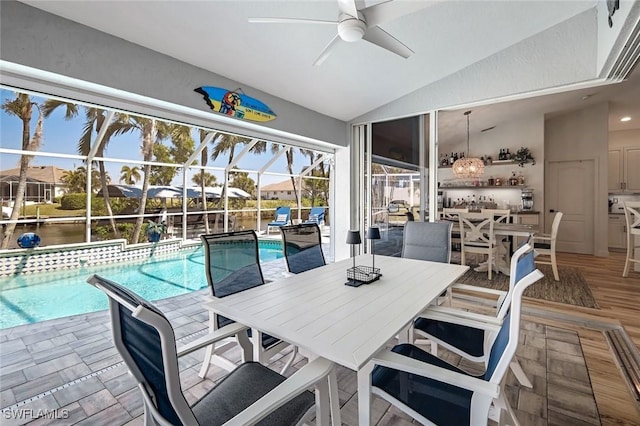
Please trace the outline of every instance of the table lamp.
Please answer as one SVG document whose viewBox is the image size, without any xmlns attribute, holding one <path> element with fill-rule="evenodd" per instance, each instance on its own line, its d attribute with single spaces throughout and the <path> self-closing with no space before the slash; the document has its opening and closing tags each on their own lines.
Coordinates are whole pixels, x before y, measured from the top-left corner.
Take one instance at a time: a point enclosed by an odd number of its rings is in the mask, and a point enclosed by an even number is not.
<svg viewBox="0 0 640 426">
<path fill-rule="evenodd" d="M 369 227 L 367 231 L 366 238 L 370 240 L 377 240 L 381 238 L 380 231 L 378 227 Z M 375 247 L 374 241 L 371 241 L 372 264 L 372 268 L 374 273 L 375 273 L 375 254 L 374 245 Z"/>
<path fill-rule="evenodd" d="M 351 256 L 353 260 L 353 269 L 354 277 L 353 281 L 355 284 L 355 273 L 356 269 L 355 260 L 354 249 L 354 245 L 361 244 L 361 238 L 359 230 L 349 230 L 347 234 L 347 236 L 346 243 L 351 245 Z"/>
</svg>

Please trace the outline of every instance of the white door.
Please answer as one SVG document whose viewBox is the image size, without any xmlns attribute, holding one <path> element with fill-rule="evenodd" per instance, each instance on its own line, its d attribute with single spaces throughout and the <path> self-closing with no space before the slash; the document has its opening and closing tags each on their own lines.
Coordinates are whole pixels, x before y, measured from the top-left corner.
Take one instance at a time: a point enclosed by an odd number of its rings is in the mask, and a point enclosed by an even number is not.
<svg viewBox="0 0 640 426">
<path fill-rule="evenodd" d="M 560 211 L 564 214 L 560 223 L 557 241 L 557 251 L 587 254 L 594 254 L 594 233 L 595 165 L 594 160 L 581 160 L 579 161 L 550 161 L 546 166 L 545 191 L 545 222 L 546 232 L 550 232 L 551 225 L 556 211 Z"/>
</svg>

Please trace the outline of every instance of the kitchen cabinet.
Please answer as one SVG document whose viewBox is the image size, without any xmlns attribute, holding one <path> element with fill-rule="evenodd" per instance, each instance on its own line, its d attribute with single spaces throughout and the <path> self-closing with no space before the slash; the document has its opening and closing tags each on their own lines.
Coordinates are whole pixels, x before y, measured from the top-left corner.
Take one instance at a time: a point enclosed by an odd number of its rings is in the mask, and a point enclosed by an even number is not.
<svg viewBox="0 0 640 426">
<path fill-rule="evenodd" d="M 625 218 L 623 214 L 609 214 L 608 225 L 608 247 L 618 249 L 626 249 L 626 227 Z"/>
<path fill-rule="evenodd" d="M 620 193 L 624 192 L 631 193 L 640 193 L 640 147 L 622 147 L 620 148 L 610 149 L 608 153 L 608 188 L 609 192 Z"/>
<path fill-rule="evenodd" d="M 514 222 L 519 224 L 528 225 L 532 225 L 537 226 L 540 224 L 539 219 L 539 213 L 535 212 L 527 213 L 520 212 L 515 215 Z"/>
</svg>

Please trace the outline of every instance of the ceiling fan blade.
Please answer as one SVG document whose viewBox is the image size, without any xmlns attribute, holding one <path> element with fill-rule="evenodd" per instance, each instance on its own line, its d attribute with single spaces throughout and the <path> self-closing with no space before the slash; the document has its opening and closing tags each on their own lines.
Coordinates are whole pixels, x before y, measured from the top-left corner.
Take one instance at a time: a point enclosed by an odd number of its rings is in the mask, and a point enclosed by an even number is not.
<svg viewBox="0 0 640 426">
<path fill-rule="evenodd" d="M 318 66 L 322 64 L 330 54 L 337 44 L 341 39 L 340 39 L 339 35 L 336 35 L 325 47 L 320 54 L 316 60 L 314 61 L 313 66 Z"/>
<path fill-rule="evenodd" d="M 398 18 L 418 11 L 434 5 L 439 1 L 394 1 L 393 0 L 380 3 L 361 9 L 361 13 L 364 15 L 368 28 L 389 22 Z"/>
<path fill-rule="evenodd" d="M 357 7 L 356 2 L 355 0 L 337 0 L 339 10 L 341 12 L 356 18 L 358 17 L 358 11 Z"/>
<path fill-rule="evenodd" d="M 333 21 L 317 20 L 297 18 L 283 18 L 261 17 L 250 18 L 252 17 L 248 18 L 248 23 L 263 23 L 296 24 L 302 23 L 307 24 L 330 24 L 337 25 L 337 22 Z"/>
<path fill-rule="evenodd" d="M 371 27 L 366 30 L 363 39 L 369 42 L 392 52 L 404 58 L 410 57 L 414 52 L 409 48 L 391 35 L 386 32 L 379 27 Z"/>
</svg>

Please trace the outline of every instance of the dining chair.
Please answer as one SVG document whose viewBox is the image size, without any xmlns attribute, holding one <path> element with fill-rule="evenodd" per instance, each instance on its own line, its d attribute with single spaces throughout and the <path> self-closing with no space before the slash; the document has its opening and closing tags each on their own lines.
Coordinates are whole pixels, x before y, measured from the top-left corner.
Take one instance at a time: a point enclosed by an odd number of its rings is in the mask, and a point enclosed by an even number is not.
<svg viewBox="0 0 640 426">
<path fill-rule="evenodd" d="M 259 252 L 257 234 L 252 230 L 201 235 L 205 257 L 205 270 L 208 284 L 213 297 L 221 298 L 265 284 L 259 260 Z M 264 363 L 290 345 L 289 344 L 269 335 L 256 330 L 250 330 L 254 351 L 253 360 Z M 204 378 L 212 361 L 228 371 L 232 371 L 237 365 L 220 355 L 233 347 L 233 342 L 227 342 L 215 347 L 211 345 L 207 347 L 202 367 L 198 376 Z M 210 311 L 210 329 L 215 330 L 232 323 L 234 321 Z M 298 352 L 295 346 L 290 358 L 285 364 L 282 370 L 283 375 L 287 370 Z"/>
<path fill-rule="evenodd" d="M 291 211 L 290 207 L 284 207 L 282 206 L 277 208 L 275 213 L 275 217 L 273 221 L 267 224 L 266 234 L 269 234 L 272 228 L 278 229 L 279 227 L 288 225 L 290 222 Z"/>
<path fill-rule="evenodd" d="M 488 209 L 482 208 L 480 213 L 491 215 L 496 223 L 509 223 L 511 216 L 511 209 Z"/>
<path fill-rule="evenodd" d="M 370 394 L 379 396 L 414 418 L 420 423 L 428 425 L 486 425 L 490 417 L 499 424 L 504 424 L 507 416 L 511 417 L 511 424 L 518 424 L 514 414 L 505 395 L 503 380 L 517 349 L 519 339 L 522 295 L 525 289 L 543 277 L 539 270 L 535 270 L 525 276 L 520 278 L 514 287 L 509 311 L 500 325 L 495 322 L 474 322 L 473 326 L 490 330 L 495 337 L 491 341 L 487 351 L 489 355 L 485 372 L 480 376 L 476 377 L 411 344 L 399 344 L 390 349 L 383 349 L 374 356 L 369 366 L 373 366 L 368 386 Z M 492 404 L 495 410 L 491 410 Z"/>
<path fill-rule="evenodd" d="M 491 215 L 495 223 L 502 224 L 507 224 L 511 222 L 511 209 L 490 209 L 482 208 L 480 213 Z M 512 242 L 513 238 L 505 236 L 501 236 L 499 241 L 497 241 L 497 244 L 503 244 L 507 253 L 511 253 Z"/>
<path fill-rule="evenodd" d="M 408 221 L 405 225 L 403 233 L 403 243 L 401 257 L 405 258 L 446 263 L 450 263 L 451 257 L 451 232 L 453 224 L 450 222 L 422 222 Z"/>
<path fill-rule="evenodd" d="M 636 239 L 640 240 L 640 201 L 626 201 L 624 204 L 624 208 L 626 227 L 627 247 L 627 251 L 624 270 L 623 271 L 623 277 L 628 277 L 630 267 L 632 263 L 640 263 L 640 258 L 635 257 L 640 247 L 640 243 L 635 243 Z"/>
<path fill-rule="evenodd" d="M 494 261 L 497 255 L 498 248 L 493 228 L 495 223 L 491 214 L 475 213 L 461 213 L 458 215 L 460 232 L 461 248 L 461 264 L 466 266 L 466 258 L 468 254 L 478 254 L 487 255 L 487 261 L 488 279 L 492 280 L 492 273 L 495 266 Z"/>
<path fill-rule="evenodd" d="M 315 223 L 302 223 L 304 224 L 293 225 L 280 227 L 283 244 L 283 250 L 288 268 L 289 272 L 296 274 L 325 265 L 326 264 L 321 244 L 321 235 L 319 226 Z"/>
<path fill-rule="evenodd" d="M 460 213 L 467 213 L 469 212 L 468 208 L 443 208 L 442 213 L 442 219 L 456 222 L 458 221 L 458 217 Z M 460 245 L 460 235 L 459 231 L 452 230 L 452 245 L 457 249 Z"/>
<path fill-rule="evenodd" d="M 512 256 L 510 270 L 510 283 L 507 291 L 496 290 L 462 284 L 454 284 L 454 290 L 495 298 L 496 315 L 486 315 L 463 309 L 438 306 L 431 306 L 421 313 L 414 322 L 413 326 L 412 339 L 427 339 L 431 344 L 431 353 L 436 356 L 439 345 L 473 362 L 488 362 L 489 354 L 488 349 L 496 336 L 489 331 L 474 327 L 475 322 L 489 322 L 501 324 L 508 313 L 511 306 L 513 293 L 516 285 L 521 279 L 535 270 L 534 253 L 531 244 L 525 243 Z M 512 369 L 520 383 L 528 387 L 532 386 L 516 359 L 512 363 Z M 485 304 L 489 301 L 484 299 Z"/>
<path fill-rule="evenodd" d="M 559 276 L 556 257 L 556 243 L 558 231 L 563 214 L 562 212 L 556 212 L 553 220 L 550 234 L 534 234 L 534 247 L 536 254 L 536 263 L 541 264 L 551 265 L 555 281 L 559 281 Z"/>
<path fill-rule="evenodd" d="M 408 221 L 405 225 L 403 232 L 403 241 L 401 257 L 411 259 L 444 263 L 450 263 L 451 259 L 451 231 L 454 223 L 449 222 L 422 222 Z M 451 299 L 451 292 L 449 288 L 437 300 L 437 304 L 450 303 Z"/>
<path fill-rule="evenodd" d="M 301 423 L 313 415 L 313 403 L 317 400 L 316 415 L 324 416 L 321 404 L 328 399 L 328 383 L 335 374 L 332 363 L 321 358 L 312 361 L 288 379 L 267 367 L 255 362 L 247 362 L 240 365 L 193 405 L 189 405 L 182 391 L 178 363 L 178 358 L 234 335 L 246 339 L 246 327 L 236 323 L 228 325 L 184 346 L 177 351 L 173 327 L 163 313 L 152 304 L 121 285 L 94 274 L 87 281 L 108 296 L 114 344 L 143 394 L 144 424 L 176 425 L 221 425 L 229 422 L 233 424 L 292 425 Z M 307 389 L 311 386 L 316 386 L 316 397 Z"/>
</svg>

